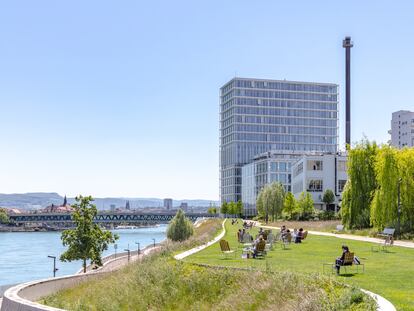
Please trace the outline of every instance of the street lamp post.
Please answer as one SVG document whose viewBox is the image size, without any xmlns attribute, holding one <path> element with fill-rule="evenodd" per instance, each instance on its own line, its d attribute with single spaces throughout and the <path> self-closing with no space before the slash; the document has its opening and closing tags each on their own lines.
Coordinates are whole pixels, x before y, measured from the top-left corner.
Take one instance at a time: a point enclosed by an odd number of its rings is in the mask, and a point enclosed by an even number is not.
<svg viewBox="0 0 414 311">
<path fill-rule="evenodd" d="M 135 242 L 136 245 L 137 243 L 137 255 L 140 255 L 140 243 L 139 242 Z"/>
<path fill-rule="evenodd" d="M 128 263 L 130 260 L 130 250 L 128 246 L 128 249 L 125 249 L 123 250 L 128 252 Z"/>
<path fill-rule="evenodd" d="M 53 260 L 53 277 L 57 276 L 56 275 L 56 271 L 58 270 L 56 267 L 56 256 L 50 256 L 49 254 L 48 258 L 52 258 Z"/>
<path fill-rule="evenodd" d="M 401 176 L 398 180 L 398 199 L 397 206 L 398 224 L 398 237 L 399 239 L 401 234 L 400 231 L 400 224 L 401 206 L 401 194 L 400 187 L 402 180 Z"/>
</svg>

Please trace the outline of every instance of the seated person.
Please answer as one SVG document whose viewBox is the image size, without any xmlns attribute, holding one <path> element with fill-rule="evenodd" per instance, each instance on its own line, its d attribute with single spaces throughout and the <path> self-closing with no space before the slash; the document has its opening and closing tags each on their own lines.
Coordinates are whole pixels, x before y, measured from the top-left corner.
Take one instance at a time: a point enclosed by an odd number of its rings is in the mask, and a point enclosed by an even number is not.
<svg viewBox="0 0 414 311">
<path fill-rule="evenodd" d="M 301 243 L 301 241 L 303 238 L 303 228 L 300 228 L 295 237 L 295 243 Z"/>
<path fill-rule="evenodd" d="M 237 238 L 238 242 L 242 242 L 242 231 L 240 228 L 237 232 Z"/>
<path fill-rule="evenodd" d="M 287 230 L 285 225 L 283 225 L 280 230 L 280 235 L 282 240 L 286 234 L 286 230 Z"/>
<path fill-rule="evenodd" d="M 253 258 L 257 258 L 256 257 L 258 253 L 258 245 L 262 245 L 263 248 L 265 244 L 265 239 L 264 241 L 263 236 L 260 235 L 258 239 L 255 240 L 253 247 Z"/>
<path fill-rule="evenodd" d="M 289 241 L 289 237 L 293 236 L 292 235 L 289 229 L 287 229 L 284 233 L 284 235 L 282 235 L 282 240 L 283 242 L 287 242 Z"/>
<path fill-rule="evenodd" d="M 344 263 L 345 257 L 346 252 L 347 253 L 349 253 L 349 249 L 348 246 L 344 245 L 342 247 L 342 255 L 336 259 L 335 265 L 336 271 L 337 269 L 337 273 L 339 276 L 340 268 Z"/>
<path fill-rule="evenodd" d="M 292 236 L 295 240 L 298 233 L 298 231 L 295 227 L 292 235 Z"/>
</svg>

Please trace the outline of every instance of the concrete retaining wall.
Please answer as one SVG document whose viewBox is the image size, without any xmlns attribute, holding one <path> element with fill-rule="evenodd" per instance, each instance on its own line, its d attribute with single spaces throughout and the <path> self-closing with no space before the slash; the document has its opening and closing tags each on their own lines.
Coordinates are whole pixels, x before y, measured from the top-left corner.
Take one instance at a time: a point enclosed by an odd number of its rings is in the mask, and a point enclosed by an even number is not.
<svg viewBox="0 0 414 311">
<path fill-rule="evenodd" d="M 104 266 L 96 270 L 92 270 L 90 266 L 87 267 L 87 273 L 83 273 L 55 278 L 51 278 L 38 281 L 34 281 L 20 284 L 12 287 L 5 291 L 0 311 L 31 311 L 52 310 L 56 311 L 61 309 L 46 306 L 35 302 L 46 296 L 53 294 L 60 290 L 74 286 L 82 282 L 103 276 L 106 273 L 112 270 L 118 269 L 128 262 L 127 256 L 127 252 L 117 254 L 117 256 L 111 255 L 104 258 Z M 151 245 L 141 250 L 142 254 L 147 254 L 154 250 L 153 245 Z M 111 265 L 113 265 L 113 269 L 108 269 L 108 271 L 102 271 L 105 269 L 102 269 Z M 135 251 L 130 253 L 137 255 L 137 251 Z M 112 264 L 117 263 L 116 265 Z"/>
</svg>

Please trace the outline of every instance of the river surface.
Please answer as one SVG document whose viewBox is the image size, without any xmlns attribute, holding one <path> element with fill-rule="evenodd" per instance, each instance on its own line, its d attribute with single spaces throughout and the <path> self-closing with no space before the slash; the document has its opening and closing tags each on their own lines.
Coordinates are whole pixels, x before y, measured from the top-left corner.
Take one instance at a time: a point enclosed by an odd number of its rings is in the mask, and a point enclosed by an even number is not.
<svg viewBox="0 0 414 311">
<path fill-rule="evenodd" d="M 60 262 L 58 259 L 65 249 L 62 245 L 61 238 L 61 232 L 0 232 L 0 286 L 19 283 L 34 280 L 46 278 L 53 276 L 53 259 L 47 257 L 48 255 L 57 257 L 56 263 L 58 270 L 55 276 L 61 276 L 75 273 L 81 268 L 82 264 L 80 261 L 72 262 Z M 137 246 L 136 242 L 140 243 L 140 249 L 153 243 L 154 238 L 157 244 L 166 238 L 166 225 L 161 225 L 157 227 L 130 229 L 122 229 L 112 231 L 119 235 L 119 240 L 117 240 L 117 252 L 121 252 L 128 248 L 128 244 L 131 250 L 136 250 Z M 115 252 L 113 243 L 103 255 L 108 255 Z"/>
</svg>

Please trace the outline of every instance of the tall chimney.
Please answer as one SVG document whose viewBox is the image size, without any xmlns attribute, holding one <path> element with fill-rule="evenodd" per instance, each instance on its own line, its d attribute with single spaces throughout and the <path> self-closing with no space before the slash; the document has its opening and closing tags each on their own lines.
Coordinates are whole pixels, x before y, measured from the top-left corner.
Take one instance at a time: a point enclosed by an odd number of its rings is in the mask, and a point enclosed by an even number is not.
<svg viewBox="0 0 414 311">
<path fill-rule="evenodd" d="M 346 37 L 343 41 L 343 47 L 345 48 L 346 54 L 346 85 L 345 89 L 346 101 L 346 131 L 345 142 L 347 146 L 350 146 L 351 142 L 351 129 L 350 118 L 351 114 L 350 91 L 350 65 L 351 49 L 353 46 L 353 42 L 351 41 L 351 37 Z"/>
</svg>

